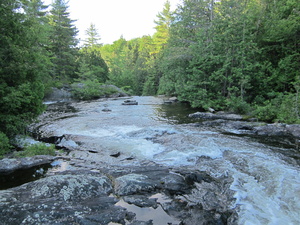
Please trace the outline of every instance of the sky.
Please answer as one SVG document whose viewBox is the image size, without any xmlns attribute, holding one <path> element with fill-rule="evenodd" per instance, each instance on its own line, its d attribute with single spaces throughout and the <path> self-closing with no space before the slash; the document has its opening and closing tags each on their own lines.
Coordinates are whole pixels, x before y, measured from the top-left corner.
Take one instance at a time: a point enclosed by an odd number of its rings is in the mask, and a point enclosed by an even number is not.
<svg viewBox="0 0 300 225">
<path fill-rule="evenodd" d="M 107 44 L 111 44 L 122 36 L 127 40 L 128 40 L 146 35 L 153 35 L 155 31 L 155 24 L 154 22 L 157 18 L 157 14 L 163 10 L 166 0 L 69 0 L 69 6 L 70 18 L 73 20 L 77 20 L 74 24 L 79 31 L 78 37 L 82 40 L 85 39 L 85 32 L 92 22 L 97 29 L 101 39 L 100 43 Z M 171 4 L 172 10 L 175 9 L 177 5 L 181 3 L 181 0 L 169 0 Z M 45 4 L 51 4 L 52 0 L 44 0 Z"/>
</svg>

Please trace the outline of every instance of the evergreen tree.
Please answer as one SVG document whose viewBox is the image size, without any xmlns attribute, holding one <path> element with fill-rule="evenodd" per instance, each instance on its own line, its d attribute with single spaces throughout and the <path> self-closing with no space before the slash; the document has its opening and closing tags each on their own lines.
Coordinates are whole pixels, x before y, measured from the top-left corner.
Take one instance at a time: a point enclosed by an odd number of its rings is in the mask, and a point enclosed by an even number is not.
<svg viewBox="0 0 300 225">
<path fill-rule="evenodd" d="M 166 2 L 164 5 L 163 11 L 158 14 L 157 16 L 158 20 L 157 21 L 153 21 L 155 22 L 156 26 L 155 25 L 156 32 L 153 37 L 153 43 L 155 47 L 155 51 L 151 54 L 158 54 L 167 43 L 169 38 L 169 32 L 171 24 L 173 20 L 173 15 L 171 11 L 171 6 L 169 1 L 166 1 Z"/>
<path fill-rule="evenodd" d="M 52 77 L 57 80 L 62 81 L 67 81 L 71 78 L 76 78 L 76 68 L 77 70 L 76 57 L 77 51 L 76 47 L 79 41 L 76 39 L 77 31 L 76 27 L 73 25 L 74 21 L 70 19 L 70 15 L 68 11 L 68 6 L 66 1 L 62 0 L 55 0 L 52 5 L 51 14 L 49 18 L 51 27 L 50 40 L 50 50 L 53 55 L 52 57 L 52 61 L 54 65 L 52 73 Z"/>
<path fill-rule="evenodd" d="M 158 21 L 154 21 L 156 25 L 155 28 L 157 32 L 153 35 L 152 46 L 153 46 L 150 52 L 151 57 L 148 61 L 147 66 L 148 64 L 148 72 L 145 81 L 143 89 L 143 95 L 153 95 L 157 94 L 159 83 L 162 73 L 159 67 L 162 57 L 162 51 L 166 46 L 168 42 L 170 34 L 170 28 L 173 21 L 174 20 L 173 13 L 171 10 L 171 6 L 169 1 L 165 2 L 163 10 L 157 16 Z"/>
<path fill-rule="evenodd" d="M 82 48 L 79 52 L 79 69 L 78 76 L 80 80 L 89 80 L 93 81 L 94 80 L 101 83 L 105 83 L 108 79 L 108 67 L 107 65 L 101 56 L 100 49 L 96 47 L 84 47 L 86 48 Z"/>
<path fill-rule="evenodd" d="M 48 12 L 47 13 L 48 6 L 44 5 L 44 3 L 40 0 L 22 0 L 22 7 L 23 7 L 26 19 L 25 24 L 31 28 L 26 31 L 30 32 L 32 37 L 35 37 L 35 52 L 40 52 L 40 57 L 37 59 L 36 64 L 41 66 L 40 74 L 43 81 L 46 86 L 50 83 L 50 72 L 52 65 L 50 58 L 49 46 L 50 44 L 49 38 L 50 32 L 50 27 L 47 16 Z"/>
<path fill-rule="evenodd" d="M 31 23 L 26 16 L 24 12 L 25 10 L 20 3 L 14 0 L 2 0 L 0 10 L 1 15 L 0 20 L 1 33 L 0 38 L 0 111 L 0 122 L 1 124 L 0 131 L 4 133 L 10 137 L 16 134 L 24 133 L 26 124 L 44 109 L 42 102 L 44 88 L 41 79 L 43 68 L 41 60 L 42 57 L 40 49 L 40 43 L 35 41 L 39 39 L 36 33 L 32 31 Z"/>
<path fill-rule="evenodd" d="M 97 45 L 101 46 L 103 45 L 98 42 L 101 40 L 101 39 L 97 29 L 96 28 L 94 24 L 91 24 L 89 28 L 86 31 L 87 39 L 83 42 L 85 42 L 85 46 L 88 47 L 92 47 Z"/>
</svg>

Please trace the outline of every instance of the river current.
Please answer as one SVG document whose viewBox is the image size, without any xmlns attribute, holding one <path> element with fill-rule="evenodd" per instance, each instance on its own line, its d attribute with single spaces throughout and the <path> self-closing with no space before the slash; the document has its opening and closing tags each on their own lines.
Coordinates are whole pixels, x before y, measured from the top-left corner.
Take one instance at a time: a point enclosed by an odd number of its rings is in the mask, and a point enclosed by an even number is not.
<svg viewBox="0 0 300 225">
<path fill-rule="evenodd" d="M 186 116 L 194 110 L 178 105 L 165 105 L 162 98 L 152 97 L 133 97 L 139 104 L 130 106 L 122 105 L 123 99 L 100 101 L 95 101 L 88 103 L 75 103 L 79 110 L 76 117 L 65 118 L 47 126 L 45 130 L 55 136 L 65 136 L 64 142 L 71 150 L 74 157 L 90 158 L 102 160 L 109 164 L 121 163 L 109 155 L 120 153 L 123 158 L 131 158 L 135 160 L 123 162 L 137 165 L 141 162 L 147 161 L 166 166 L 205 171 L 213 177 L 233 177 L 233 182 L 230 189 L 234 191 L 236 200 L 231 208 L 238 208 L 239 224 L 247 225 L 272 224 L 300 224 L 300 167 L 283 153 L 291 150 L 259 142 L 251 137 L 223 134 L 217 128 L 196 126 Z M 88 154 L 92 152 L 97 154 Z"/>
</svg>

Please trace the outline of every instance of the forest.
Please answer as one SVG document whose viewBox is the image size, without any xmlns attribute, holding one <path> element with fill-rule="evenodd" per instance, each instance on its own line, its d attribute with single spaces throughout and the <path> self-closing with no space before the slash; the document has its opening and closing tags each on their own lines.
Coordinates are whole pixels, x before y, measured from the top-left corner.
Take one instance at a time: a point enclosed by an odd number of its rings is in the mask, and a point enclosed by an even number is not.
<svg viewBox="0 0 300 225">
<path fill-rule="evenodd" d="M 54 0 L 51 6 L 45 5 L 42 0 L 1 0 L 0 9 L 0 124 L 0 151 L 7 151 L 9 144 L 9 139 L 18 134 L 26 133 L 26 126 L 45 110 L 43 99 L 52 87 L 73 87 L 75 96 L 81 99 L 97 98 L 108 90 L 98 91 L 101 84 L 114 84 L 132 95 L 162 95 L 175 96 L 181 101 L 187 102 L 193 107 L 203 110 L 210 108 L 244 114 L 267 122 L 300 123 L 300 0 L 185 0 L 172 12 L 170 2 L 166 1 L 161 12 L 158 13 L 155 22 L 156 33 L 127 41 L 122 36 L 112 44 L 101 45 L 101 35 L 93 23 L 86 31 L 87 39 L 80 43 L 77 37 L 78 32 L 68 10 L 68 2 L 64 0 Z"/>
</svg>

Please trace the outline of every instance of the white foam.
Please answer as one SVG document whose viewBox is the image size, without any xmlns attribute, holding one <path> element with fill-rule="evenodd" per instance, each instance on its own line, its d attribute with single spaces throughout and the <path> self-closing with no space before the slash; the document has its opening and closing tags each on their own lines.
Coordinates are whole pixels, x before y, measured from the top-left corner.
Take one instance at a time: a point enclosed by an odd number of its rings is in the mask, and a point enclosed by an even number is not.
<svg viewBox="0 0 300 225">
<path fill-rule="evenodd" d="M 300 218 L 298 212 L 300 212 L 300 187 L 299 170 L 281 162 L 275 161 L 271 158 L 267 161 L 257 161 L 257 158 L 252 158 L 252 168 L 249 172 L 250 174 L 241 173 L 240 171 L 235 171 L 234 182 L 231 187 L 232 190 L 236 191 L 236 205 L 240 205 L 239 220 L 239 224 L 255 225 L 264 224 L 280 225 L 281 224 L 300 224 Z M 255 179 L 258 177 L 259 175 L 259 180 Z"/>
</svg>

